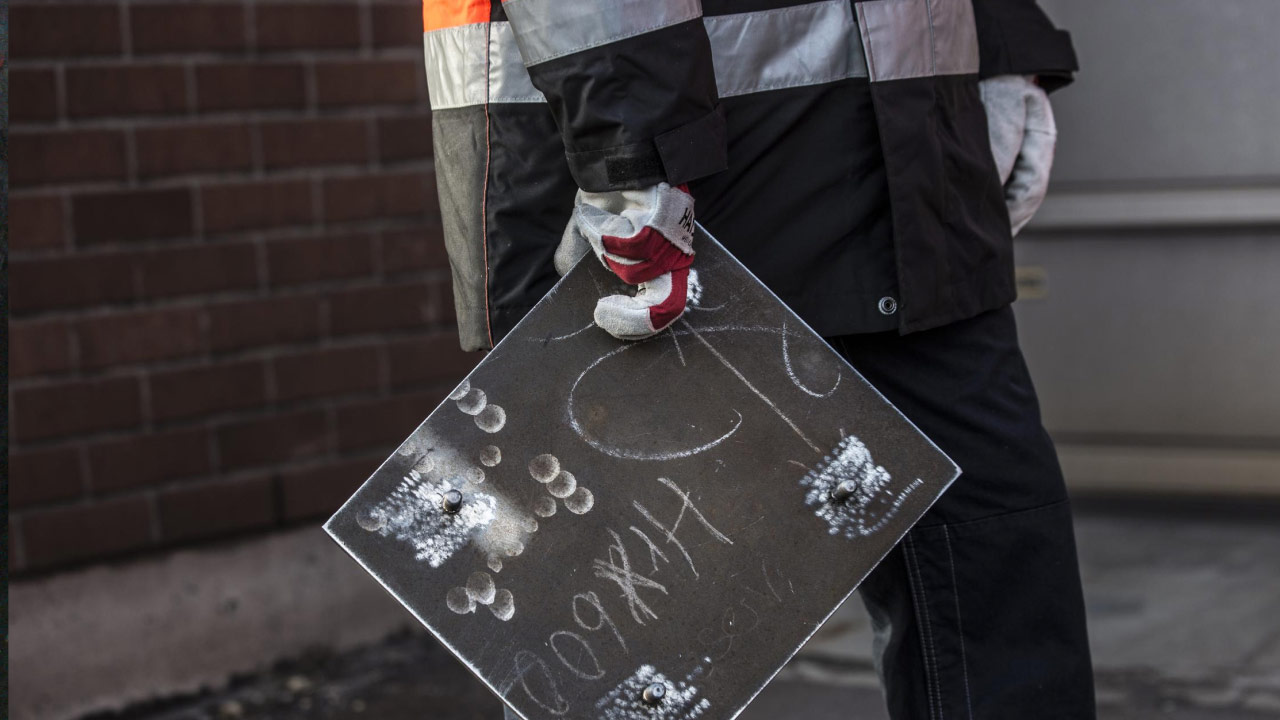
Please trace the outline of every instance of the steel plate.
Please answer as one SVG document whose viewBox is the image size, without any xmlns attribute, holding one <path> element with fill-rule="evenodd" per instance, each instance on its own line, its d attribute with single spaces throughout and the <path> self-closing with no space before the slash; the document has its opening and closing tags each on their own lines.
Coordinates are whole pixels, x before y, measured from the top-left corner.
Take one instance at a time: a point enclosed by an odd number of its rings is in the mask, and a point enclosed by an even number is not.
<svg viewBox="0 0 1280 720">
<path fill-rule="evenodd" d="M 668 331 L 643 342 L 620 343 L 592 325 L 595 299 L 618 288 L 612 275 L 591 259 L 581 263 L 504 339 L 325 525 L 331 535 L 521 717 L 632 720 L 726 719 L 737 715 L 956 477 L 957 467 L 713 239 L 700 230 L 690 311 Z"/>
</svg>

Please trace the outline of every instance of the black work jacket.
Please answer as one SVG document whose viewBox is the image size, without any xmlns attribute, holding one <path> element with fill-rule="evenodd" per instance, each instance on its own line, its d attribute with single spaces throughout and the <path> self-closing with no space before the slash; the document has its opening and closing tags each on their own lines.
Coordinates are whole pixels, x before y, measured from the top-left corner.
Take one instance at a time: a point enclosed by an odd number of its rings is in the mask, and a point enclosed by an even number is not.
<svg viewBox="0 0 1280 720">
<path fill-rule="evenodd" d="M 699 220 L 819 333 L 830 335 L 897 329 L 904 333 L 935 327 L 1010 303 L 1015 294 L 1009 220 L 991 154 L 977 80 L 1001 74 L 1035 74 L 1051 90 L 1069 82 L 1077 65 L 1068 34 L 1055 29 L 1033 0 L 530 0 L 433 0 L 424 6 L 424 44 L 432 110 L 437 180 L 461 343 L 467 349 L 491 348 L 558 280 L 550 260 L 568 219 L 576 188 L 599 191 L 645 187 L 661 181 L 690 184 Z"/>
</svg>

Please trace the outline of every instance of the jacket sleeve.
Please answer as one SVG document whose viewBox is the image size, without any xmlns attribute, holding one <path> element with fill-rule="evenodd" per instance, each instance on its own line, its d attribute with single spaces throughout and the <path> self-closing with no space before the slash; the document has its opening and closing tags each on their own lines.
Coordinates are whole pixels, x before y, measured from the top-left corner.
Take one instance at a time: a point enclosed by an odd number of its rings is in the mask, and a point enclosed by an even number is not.
<svg viewBox="0 0 1280 720">
<path fill-rule="evenodd" d="M 507 0 L 501 4 L 534 86 L 546 96 L 563 139 L 569 166 L 578 185 L 588 192 L 644 188 L 664 181 L 677 185 L 721 171 L 727 166 L 725 119 L 719 106 L 710 46 L 702 20 L 701 0 Z"/>
<path fill-rule="evenodd" d="M 1065 31 L 1057 29 L 1034 0 L 973 0 L 979 44 L 981 79 L 1008 74 L 1037 75 L 1041 86 L 1051 92 L 1070 83 L 1078 66 L 1070 35 Z"/>
</svg>

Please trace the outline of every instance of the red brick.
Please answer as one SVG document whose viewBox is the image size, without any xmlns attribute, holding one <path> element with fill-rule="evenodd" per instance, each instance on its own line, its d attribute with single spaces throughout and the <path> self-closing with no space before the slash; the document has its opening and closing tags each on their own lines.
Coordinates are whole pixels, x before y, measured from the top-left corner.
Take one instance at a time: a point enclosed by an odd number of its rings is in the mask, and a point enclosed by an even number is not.
<svg viewBox="0 0 1280 720">
<path fill-rule="evenodd" d="M 74 196 L 72 202 L 73 225 L 77 245 L 189 236 L 193 233 L 192 196 L 188 188 L 167 188 L 165 189 L 120 191 Z"/>
<path fill-rule="evenodd" d="M 273 362 L 277 397 L 281 402 L 310 398 L 342 395 L 356 392 L 377 390 L 380 383 L 380 363 L 376 346 L 366 345 L 353 347 L 334 348 L 278 357 Z"/>
<path fill-rule="evenodd" d="M 360 119 L 333 118 L 312 120 L 269 122 L 261 124 L 263 156 L 264 166 L 270 169 L 318 165 L 363 163 L 367 162 L 369 154 L 365 120 Z"/>
<path fill-rule="evenodd" d="M 9 9 L 9 27 L 17 29 L 9 36 L 12 59 L 23 59 L 39 57 L 61 58 L 76 56 L 118 54 L 122 52 L 121 26 L 118 4 L 95 3 L 15 5 Z"/>
<path fill-rule="evenodd" d="M 382 457 L 370 456 L 285 472 L 280 475 L 280 482 L 284 520 L 291 521 L 327 517 L 337 510 L 379 466 Z"/>
<path fill-rule="evenodd" d="M 178 64 L 164 65 L 122 65 L 70 67 L 65 71 L 68 115 L 74 118 L 106 116 L 183 113 L 187 108 L 187 87 L 183 68 Z"/>
<path fill-rule="evenodd" d="M 441 389 L 436 391 L 397 395 L 391 398 L 367 402 L 354 403 L 338 408 L 337 419 L 338 449 L 342 452 L 378 448 L 387 452 L 406 438 L 437 407 L 449 391 Z"/>
<path fill-rule="evenodd" d="M 358 6 L 354 3 L 325 3 L 312 1 L 307 3 L 257 4 L 255 8 L 257 47 L 261 50 L 285 50 L 354 48 L 360 45 Z"/>
<path fill-rule="evenodd" d="M 429 179 L 434 176 L 419 172 L 372 174 L 349 177 L 330 177 L 323 181 L 323 207 L 324 219 L 328 222 L 335 222 L 386 217 L 423 215 L 430 199 L 432 208 L 436 207 L 435 186 Z"/>
<path fill-rule="evenodd" d="M 483 358 L 482 354 L 461 351 L 456 333 L 446 332 L 391 343 L 388 347 L 391 386 L 456 384 Z"/>
<path fill-rule="evenodd" d="M 181 52 L 231 52 L 243 50 L 245 46 L 244 7 L 240 4 L 187 3 L 175 4 L 147 4 L 133 3 L 129 9 L 133 52 L 139 54 Z"/>
<path fill-rule="evenodd" d="M 202 188 L 202 202 L 205 232 L 213 233 L 311 223 L 314 218 L 310 182 L 306 180 L 251 182 L 209 186 Z"/>
<path fill-rule="evenodd" d="M 63 447 L 30 451 L 14 451 L 9 458 L 9 478 L 8 495 L 10 506 L 15 509 L 76 499 L 83 494 L 84 486 L 79 453 L 75 447 Z"/>
<path fill-rule="evenodd" d="M 177 358 L 195 355 L 203 351 L 205 345 L 200 309 L 184 307 L 159 310 L 149 310 L 87 318 L 78 322 L 74 327 L 79 344 L 81 365 L 88 369 L 99 368 L 115 365 Z"/>
<path fill-rule="evenodd" d="M 17 315 L 44 310 L 87 306 L 130 300 L 136 297 L 133 269 L 133 256 L 124 254 L 98 254 L 42 259 L 13 259 L 10 274 L 10 300 L 12 312 Z"/>
<path fill-rule="evenodd" d="M 251 243 L 196 245 L 146 252 L 140 256 L 141 290 L 145 298 L 165 297 L 241 289 L 253 289 L 259 285 L 256 246 Z"/>
<path fill-rule="evenodd" d="M 373 46 L 381 48 L 390 47 L 421 48 L 423 40 L 422 3 L 395 2 L 393 3 L 375 3 L 372 7 Z"/>
<path fill-rule="evenodd" d="M 257 109 L 302 108 L 306 103 L 305 92 L 304 67 L 297 63 L 238 62 L 232 63 L 204 65 L 196 68 L 197 107 L 201 112 Z"/>
<path fill-rule="evenodd" d="M 269 527 L 275 523 L 275 495 L 272 477 L 255 477 L 233 481 L 217 481 L 194 486 L 185 486 L 161 493 L 158 502 L 162 539 L 167 543 L 172 543 L 217 538 Z"/>
<path fill-rule="evenodd" d="M 263 418 L 226 425 L 216 430 L 222 469 L 236 469 L 289 461 L 314 460 L 329 453 L 332 445 L 326 414 L 323 410 L 308 410 L 291 413 L 274 415 Z"/>
<path fill-rule="evenodd" d="M 171 432 L 147 433 L 90 445 L 87 450 L 90 468 L 91 485 L 94 492 L 100 494 L 151 486 L 170 481 L 206 474 L 211 471 L 209 433 L 204 428 L 196 428 Z"/>
<path fill-rule="evenodd" d="M 252 162 L 250 129 L 246 123 L 227 124 L 187 124 L 164 127 L 137 128 L 136 133 L 137 171 L 140 178 L 150 178 L 188 173 L 250 170 Z"/>
<path fill-rule="evenodd" d="M 317 102 L 323 106 L 370 105 L 383 104 L 413 104 L 426 97 L 424 65 L 419 61 L 408 59 L 385 59 L 381 60 L 347 60 L 339 62 L 318 63 L 315 69 L 316 79 Z"/>
<path fill-rule="evenodd" d="M 51 69 L 19 68 L 10 68 L 9 76 L 10 120 L 15 123 L 30 122 L 47 122 L 57 118 L 57 103 L 56 72 Z"/>
<path fill-rule="evenodd" d="M 413 228 L 384 232 L 382 241 L 383 263 L 384 272 L 390 275 L 406 273 L 415 273 L 423 270 L 444 269 L 450 267 L 441 229 L 438 225 Z"/>
<path fill-rule="evenodd" d="M 437 323 L 441 315 L 440 300 L 433 287 L 425 283 L 400 285 L 385 285 L 348 291 L 332 296 L 330 303 L 330 328 L 334 335 L 377 332 L 402 329 L 422 329 Z"/>
<path fill-rule="evenodd" d="M 9 326 L 9 375 L 14 378 L 45 374 L 54 374 L 74 369 L 71 345 L 71 334 L 67 324 L 60 320 L 48 321 L 12 321 Z"/>
<path fill-rule="evenodd" d="M 146 497 L 133 496 L 123 498 L 44 511 L 24 513 L 22 530 L 28 568 L 41 569 L 87 560 L 107 558 L 146 548 L 151 544 L 151 507 Z"/>
<path fill-rule="evenodd" d="M 424 159 L 433 155 L 432 136 L 432 125 L 430 113 L 425 112 L 416 114 L 402 116 L 380 117 L 377 121 L 379 158 L 384 162 Z"/>
<path fill-rule="evenodd" d="M 210 346 L 216 352 L 239 350 L 247 348 L 299 342 L 317 338 L 320 333 L 320 301 L 312 297 L 280 297 L 268 299 L 221 304 L 209 307 L 209 321 Z"/>
<path fill-rule="evenodd" d="M 373 238 L 367 234 L 350 236 L 312 237 L 275 241 L 267 245 L 268 273 L 272 286 L 284 286 L 332 279 L 370 276 L 373 271 Z"/>
<path fill-rule="evenodd" d="M 126 174 L 125 137 L 123 131 L 90 129 L 65 131 L 16 131 L 10 134 L 10 180 L 16 185 L 34 185 L 59 182 L 103 180 L 123 180 Z"/>
<path fill-rule="evenodd" d="M 54 249 L 66 247 L 66 229 L 62 198 L 57 195 L 18 195 L 9 198 L 9 236 L 11 250 L 18 251 Z"/>
<path fill-rule="evenodd" d="M 259 407 L 267 404 L 266 368 L 260 360 L 153 373 L 150 379 L 150 389 L 152 416 L 157 422 L 208 415 L 225 411 Z"/>
<path fill-rule="evenodd" d="M 65 382 L 13 390 L 12 426 L 16 440 L 20 442 L 105 430 L 136 427 L 141 419 L 141 406 L 138 380 L 130 376 L 97 380 Z"/>
</svg>

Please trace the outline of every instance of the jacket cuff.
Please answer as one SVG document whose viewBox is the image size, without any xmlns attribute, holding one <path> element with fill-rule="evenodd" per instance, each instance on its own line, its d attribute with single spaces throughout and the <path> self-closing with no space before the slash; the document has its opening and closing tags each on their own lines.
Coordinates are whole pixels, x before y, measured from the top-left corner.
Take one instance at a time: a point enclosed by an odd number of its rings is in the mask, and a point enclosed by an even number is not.
<svg viewBox="0 0 1280 720">
<path fill-rule="evenodd" d="M 1069 33 L 1057 29 L 1033 0 L 974 0 L 975 18 L 979 40 L 980 60 L 979 79 L 1009 74 L 1037 75 L 1041 86 L 1047 91 L 1053 91 L 1070 83 L 1079 66 Z"/>
<path fill-rule="evenodd" d="M 664 181 L 672 185 L 686 183 L 727 169 L 727 129 L 722 107 L 718 105 L 713 111 L 694 121 L 641 142 L 601 149 L 566 153 L 570 169 L 579 187 L 590 192 L 599 192 L 647 188 Z"/>
<path fill-rule="evenodd" d="M 982 78 L 1003 74 L 1036 75 L 1042 88 L 1050 92 L 1071 83 L 1078 65 L 1070 35 L 1067 31 L 1056 30 L 1038 37 L 1034 42 L 1027 42 L 1020 38 L 1005 38 L 1008 51 L 1007 68 L 1002 72 L 985 73 L 986 67 L 979 72 Z"/>
</svg>

